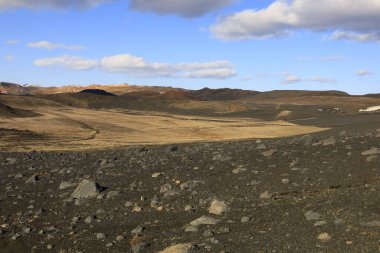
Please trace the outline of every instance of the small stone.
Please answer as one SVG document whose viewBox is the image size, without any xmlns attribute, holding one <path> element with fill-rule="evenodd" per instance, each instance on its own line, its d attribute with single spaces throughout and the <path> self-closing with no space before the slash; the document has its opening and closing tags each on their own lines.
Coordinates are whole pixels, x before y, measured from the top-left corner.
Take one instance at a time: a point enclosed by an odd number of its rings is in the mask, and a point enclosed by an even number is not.
<svg viewBox="0 0 380 253">
<path fill-rule="evenodd" d="M 21 237 L 21 235 L 17 233 L 15 233 L 12 237 L 11 239 L 14 240 L 19 239 L 17 238 Z"/>
<path fill-rule="evenodd" d="M 53 245 L 49 244 L 47 245 L 47 249 L 52 249 L 53 247 Z"/>
<path fill-rule="evenodd" d="M 198 227 L 192 226 L 188 226 L 185 230 L 185 232 L 198 232 L 199 231 Z"/>
<path fill-rule="evenodd" d="M 125 239 L 125 237 L 120 235 L 116 237 L 116 241 L 121 241 Z"/>
<path fill-rule="evenodd" d="M 106 199 L 110 199 L 115 197 L 118 196 L 120 192 L 118 191 L 109 191 L 106 196 Z"/>
<path fill-rule="evenodd" d="M 289 184 L 290 182 L 290 180 L 288 179 L 283 179 L 280 181 L 284 184 Z"/>
<path fill-rule="evenodd" d="M 109 243 L 105 245 L 107 246 L 105 247 L 109 248 L 113 247 L 113 243 Z"/>
<path fill-rule="evenodd" d="M 316 221 L 321 219 L 321 215 L 319 213 L 312 211 L 306 211 L 304 215 L 307 221 L 314 221 L 312 220 Z"/>
<path fill-rule="evenodd" d="M 240 172 L 245 172 L 247 170 L 244 166 L 240 166 L 237 168 L 232 170 L 232 173 L 237 174 L 242 173 Z"/>
<path fill-rule="evenodd" d="M 14 178 L 17 179 L 22 178 L 25 176 L 23 174 L 19 173 L 15 175 Z"/>
<path fill-rule="evenodd" d="M 137 226 L 136 228 L 131 231 L 131 234 L 136 235 L 134 234 L 140 235 L 145 229 L 145 228 L 141 226 Z"/>
<path fill-rule="evenodd" d="M 133 204 L 133 203 L 129 201 L 128 201 L 123 205 L 128 208 L 134 205 Z"/>
<path fill-rule="evenodd" d="M 277 149 L 272 149 L 265 151 L 261 153 L 264 157 L 269 157 L 276 153 L 277 151 Z"/>
<path fill-rule="evenodd" d="M 317 226 L 315 227 L 320 226 L 327 224 L 326 223 L 326 221 L 319 221 L 315 223 L 314 222 L 314 226 Z"/>
<path fill-rule="evenodd" d="M 38 174 L 35 174 L 31 176 L 26 182 L 28 184 L 33 183 L 37 183 L 35 182 L 39 181 L 39 179 Z"/>
<path fill-rule="evenodd" d="M 134 205 L 133 210 L 132 208 L 132 212 L 133 212 L 137 213 L 142 211 L 142 207 L 138 206 L 139 205 Z"/>
<path fill-rule="evenodd" d="M 266 191 L 260 194 L 260 196 L 261 199 L 268 199 L 272 198 L 272 195 L 274 194 L 271 194 L 267 191 Z"/>
<path fill-rule="evenodd" d="M 242 223 L 245 223 L 250 221 L 250 218 L 248 217 L 242 217 L 241 220 Z"/>
<path fill-rule="evenodd" d="M 149 247 L 149 244 L 145 243 L 146 242 L 143 242 L 139 243 L 135 245 L 132 246 L 132 252 L 135 253 L 139 253 L 143 251 Z"/>
<path fill-rule="evenodd" d="M 336 143 L 336 139 L 334 137 L 330 137 L 330 138 L 325 139 L 320 142 L 324 145 L 322 146 L 328 146 L 337 144 Z"/>
<path fill-rule="evenodd" d="M 331 237 L 328 233 L 324 232 L 326 233 L 322 233 L 318 235 L 317 239 L 323 242 L 327 242 L 327 241 L 331 240 Z"/>
<path fill-rule="evenodd" d="M 93 222 L 93 216 L 89 216 L 85 218 L 87 219 L 84 220 L 85 223 L 90 224 Z"/>
<path fill-rule="evenodd" d="M 188 244 L 177 244 L 169 247 L 157 253 L 192 253 L 196 251 L 197 249 L 197 247 L 195 245 L 187 243 Z"/>
<path fill-rule="evenodd" d="M 380 154 L 380 149 L 376 147 L 373 147 L 368 150 L 362 152 L 362 154 L 363 156 L 372 155 Z"/>
<path fill-rule="evenodd" d="M 151 176 L 152 178 L 156 178 L 164 174 L 165 173 L 159 172 L 155 172 L 157 173 L 153 173 Z"/>
<path fill-rule="evenodd" d="M 205 216 L 201 216 L 201 217 L 195 220 L 194 220 L 191 222 L 190 223 L 191 226 L 208 225 L 215 225 L 219 223 L 220 221 L 220 220 L 210 217 Z"/>
<path fill-rule="evenodd" d="M 226 202 L 217 200 L 213 200 L 209 209 L 209 213 L 213 214 L 220 215 L 223 213 L 227 212 L 229 210 L 228 206 Z"/>
<path fill-rule="evenodd" d="M 193 206 L 191 205 L 186 205 L 184 209 L 186 211 L 192 211 L 193 210 Z"/>
<path fill-rule="evenodd" d="M 97 240 L 100 240 L 105 239 L 105 234 L 101 233 L 97 233 L 96 236 Z"/>
<path fill-rule="evenodd" d="M 203 234 L 203 236 L 207 238 L 207 237 L 211 237 L 215 235 L 215 233 L 209 229 L 206 229 Z"/>
</svg>

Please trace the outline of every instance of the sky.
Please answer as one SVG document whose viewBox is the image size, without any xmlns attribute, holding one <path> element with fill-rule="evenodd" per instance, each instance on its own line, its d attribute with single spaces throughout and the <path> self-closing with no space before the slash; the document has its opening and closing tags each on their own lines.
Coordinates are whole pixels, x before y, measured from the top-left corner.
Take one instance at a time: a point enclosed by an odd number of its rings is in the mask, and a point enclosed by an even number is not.
<svg viewBox="0 0 380 253">
<path fill-rule="evenodd" d="M 0 0 L 0 81 L 47 86 L 102 84 L 129 84 L 170 86 L 191 89 L 227 87 L 262 91 L 273 90 L 341 90 L 353 94 L 380 93 L 380 0 L 182 0 Z"/>
</svg>

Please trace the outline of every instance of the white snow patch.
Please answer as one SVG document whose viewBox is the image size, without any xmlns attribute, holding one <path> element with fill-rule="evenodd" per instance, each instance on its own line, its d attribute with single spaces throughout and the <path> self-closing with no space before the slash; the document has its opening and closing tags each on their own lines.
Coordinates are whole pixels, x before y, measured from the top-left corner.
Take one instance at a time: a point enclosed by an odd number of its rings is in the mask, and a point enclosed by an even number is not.
<svg viewBox="0 0 380 253">
<path fill-rule="evenodd" d="M 369 107 L 366 109 L 360 109 L 359 112 L 371 112 L 380 111 L 380 106 L 371 106 L 373 107 Z"/>
</svg>

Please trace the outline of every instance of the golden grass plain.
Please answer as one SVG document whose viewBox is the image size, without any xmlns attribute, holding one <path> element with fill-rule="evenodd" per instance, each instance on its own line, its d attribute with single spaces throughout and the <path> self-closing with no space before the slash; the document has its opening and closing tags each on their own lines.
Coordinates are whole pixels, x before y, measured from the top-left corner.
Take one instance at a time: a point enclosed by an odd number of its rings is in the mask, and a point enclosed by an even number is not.
<svg viewBox="0 0 380 253">
<path fill-rule="evenodd" d="M 46 107 L 39 107 L 34 111 L 42 115 L 37 117 L 0 118 L 0 128 L 9 129 L 27 130 L 46 137 L 41 139 L 35 138 L 27 139 L 7 138 L 7 136 L 0 136 L 0 151 L 29 151 L 33 150 L 42 151 L 73 151 L 106 149 L 137 145 L 148 145 L 182 143 L 201 142 L 207 142 L 261 138 L 271 138 L 292 136 L 323 131 L 327 129 L 311 126 L 302 126 L 279 120 L 273 121 L 265 121 L 247 118 L 209 117 L 176 115 L 167 113 L 147 112 L 117 109 L 107 110 L 82 109 L 67 107 Z"/>
</svg>

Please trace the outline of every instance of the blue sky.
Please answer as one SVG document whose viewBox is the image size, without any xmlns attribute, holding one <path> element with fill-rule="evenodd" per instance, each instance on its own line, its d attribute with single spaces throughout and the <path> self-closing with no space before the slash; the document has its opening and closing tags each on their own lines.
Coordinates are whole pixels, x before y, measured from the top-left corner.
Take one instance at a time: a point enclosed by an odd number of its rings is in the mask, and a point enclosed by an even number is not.
<svg viewBox="0 0 380 253">
<path fill-rule="evenodd" d="M 291 89 L 318 90 L 343 90 L 353 94 L 380 93 L 380 3 L 376 0 L 314 1 L 310 0 L 278 1 L 256 0 L 192 0 L 67 0 L 58 1 L 48 0 L 0 0 L 0 80 L 25 84 L 38 84 L 42 86 L 128 83 L 132 84 L 173 86 L 192 89 L 226 87 L 256 90 Z"/>
</svg>

